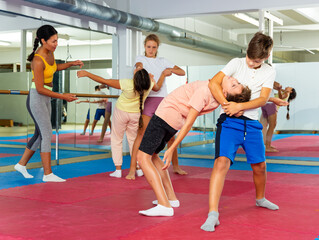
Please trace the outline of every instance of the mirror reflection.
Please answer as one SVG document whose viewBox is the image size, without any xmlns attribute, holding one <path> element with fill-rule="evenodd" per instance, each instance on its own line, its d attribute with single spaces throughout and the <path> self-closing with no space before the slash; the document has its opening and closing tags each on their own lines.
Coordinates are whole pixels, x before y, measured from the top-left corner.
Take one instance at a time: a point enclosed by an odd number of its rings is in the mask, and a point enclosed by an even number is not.
<svg viewBox="0 0 319 240">
<path fill-rule="evenodd" d="M 60 25 L 7 13 L 0 16 L 2 22 L 9 23 L 0 27 L 0 89 L 10 92 L 12 94 L 0 94 L 0 166 L 5 172 L 8 166 L 16 164 L 22 156 L 27 143 L 34 134 L 35 125 L 26 108 L 27 92 L 30 88 L 32 77 L 30 63 L 25 60 L 32 51 L 36 30 L 41 26 L 47 24 L 54 26 L 58 33 L 58 46 L 54 55 L 57 64 L 79 60 L 84 62 L 83 68 L 98 74 L 108 77 L 112 77 L 112 35 Z M 104 105 L 108 107 L 108 111 L 113 100 L 105 98 L 87 96 L 89 97 L 79 97 L 77 101 L 71 102 L 52 98 L 51 103 L 52 110 L 51 121 L 53 132 L 51 147 L 51 153 L 52 165 L 72 162 L 76 156 L 78 161 L 89 159 L 99 159 L 105 157 L 110 151 L 110 128 L 108 121 L 104 121 L 105 110 Z M 76 72 L 80 67 L 72 67 L 65 70 L 56 72 L 53 79 L 53 91 L 58 92 L 70 93 L 95 94 L 95 84 L 85 79 L 77 79 Z M 30 168 L 42 166 L 39 150 L 30 160 Z M 109 89 L 101 89 L 100 94 L 110 94 Z M 83 135 L 84 126 L 87 122 L 87 132 Z M 104 112 L 95 117 L 97 110 Z M 102 128 L 105 133 L 103 138 L 101 135 Z M 105 119 L 109 120 L 109 114 Z M 26 23 L 21 26 L 21 22 Z"/>
</svg>

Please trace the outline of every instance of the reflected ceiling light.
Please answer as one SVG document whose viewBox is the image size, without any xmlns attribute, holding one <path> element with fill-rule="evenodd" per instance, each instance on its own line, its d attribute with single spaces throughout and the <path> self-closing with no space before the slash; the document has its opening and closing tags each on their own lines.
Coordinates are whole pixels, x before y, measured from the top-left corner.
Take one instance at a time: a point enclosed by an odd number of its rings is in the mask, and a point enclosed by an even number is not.
<svg viewBox="0 0 319 240">
<path fill-rule="evenodd" d="M 243 13 L 236 13 L 232 15 L 240 19 L 249 23 L 258 27 L 259 27 L 259 21 Z"/>
<path fill-rule="evenodd" d="M 112 39 L 108 39 L 94 40 L 80 40 L 72 39 L 66 40 L 62 38 L 60 38 L 59 41 L 59 45 L 62 46 L 70 45 L 71 46 L 91 45 L 97 45 L 112 44 Z"/>
<path fill-rule="evenodd" d="M 295 9 L 295 11 L 301 14 L 307 18 L 315 22 L 319 22 L 318 8 L 297 8 L 299 9 Z"/>
<path fill-rule="evenodd" d="M 0 40 L 0 46 L 7 46 L 11 45 L 11 42 L 5 41 Z"/>
</svg>

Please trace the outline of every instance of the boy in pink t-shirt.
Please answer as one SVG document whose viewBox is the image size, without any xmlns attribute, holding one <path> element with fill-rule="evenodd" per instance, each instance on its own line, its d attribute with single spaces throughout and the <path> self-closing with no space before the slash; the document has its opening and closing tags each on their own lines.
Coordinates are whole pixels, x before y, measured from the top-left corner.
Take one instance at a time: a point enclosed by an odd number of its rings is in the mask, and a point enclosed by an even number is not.
<svg viewBox="0 0 319 240">
<path fill-rule="evenodd" d="M 170 165 L 174 151 L 189 131 L 198 116 L 211 112 L 219 106 L 218 102 L 214 99 L 208 87 L 209 81 L 196 81 L 185 85 L 176 89 L 163 99 L 152 118 L 146 130 L 138 152 L 137 158 L 147 180 L 153 189 L 158 200 L 152 202 L 158 206 L 144 211 L 139 211 L 140 214 L 148 216 L 173 216 L 174 212 L 173 207 L 179 207 L 179 203 L 174 192 L 170 178 L 167 169 Z M 250 89 L 241 85 L 235 78 L 224 76 L 222 87 L 225 96 L 228 101 L 239 102 L 244 102 L 249 101 L 251 93 Z M 167 142 L 176 134 L 179 129 L 180 131 L 172 146 L 165 152 L 163 161 L 159 158 L 158 153 L 163 150 Z"/>
</svg>

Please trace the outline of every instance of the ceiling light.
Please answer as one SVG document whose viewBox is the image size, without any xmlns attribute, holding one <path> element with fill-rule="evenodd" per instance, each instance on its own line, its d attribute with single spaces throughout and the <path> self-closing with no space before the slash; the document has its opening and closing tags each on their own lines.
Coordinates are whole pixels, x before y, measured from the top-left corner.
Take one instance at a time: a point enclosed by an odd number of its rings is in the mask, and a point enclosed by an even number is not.
<svg viewBox="0 0 319 240">
<path fill-rule="evenodd" d="M 259 27 L 259 21 L 245 14 L 241 13 L 236 13 L 232 15 L 234 16 L 251 24 Z"/>
<path fill-rule="evenodd" d="M 92 40 L 78 40 L 74 39 L 66 40 L 62 38 L 60 38 L 59 41 L 59 45 L 62 46 L 68 46 L 66 45 L 73 46 L 91 45 L 99 45 L 112 44 L 112 39 L 108 39 Z"/>
<path fill-rule="evenodd" d="M 315 22 L 319 22 L 319 19 L 318 12 L 317 8 L 297 8 L 299 9 L 295 9 L 295 11 L 301 14 L 307 18 Z"/>
</svg>

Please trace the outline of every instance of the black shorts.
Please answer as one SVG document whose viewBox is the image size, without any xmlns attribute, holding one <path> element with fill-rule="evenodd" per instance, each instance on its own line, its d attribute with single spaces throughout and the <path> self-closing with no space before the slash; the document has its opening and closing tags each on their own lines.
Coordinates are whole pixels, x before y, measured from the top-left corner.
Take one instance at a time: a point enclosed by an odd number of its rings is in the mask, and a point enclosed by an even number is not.
<svg viewBox="0 0 319 240">
<path fill-rule="evenodd" d="M 151 119 L 147 127 L 140 145 L 139 150 L 150 155 L 153 155 L 154 153 L 158 154 L 159 152 L 163 150 L 166 145 L 167 142 L 176 134 L 177 130 L 176 130 L 169 125 L 162 119 L 154 114 Z"/>
</svg>

